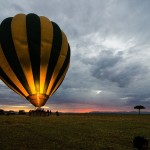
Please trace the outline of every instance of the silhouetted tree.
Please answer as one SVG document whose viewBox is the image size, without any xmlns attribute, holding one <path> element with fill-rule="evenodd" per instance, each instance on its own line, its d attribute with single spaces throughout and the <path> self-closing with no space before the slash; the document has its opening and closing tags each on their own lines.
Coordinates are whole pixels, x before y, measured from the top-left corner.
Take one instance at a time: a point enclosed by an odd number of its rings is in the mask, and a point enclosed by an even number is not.
<svg viewBox="0 0 150 150">
<path fill-rule="evenodd" d="M 147 109 L 145 107 L 141 105 L 138 105 L 134 107 L 134 109 L 138 109 L 139 111 L 139 116 L 140 114 L 140 110 L 143 109 Z"/>
</svg>

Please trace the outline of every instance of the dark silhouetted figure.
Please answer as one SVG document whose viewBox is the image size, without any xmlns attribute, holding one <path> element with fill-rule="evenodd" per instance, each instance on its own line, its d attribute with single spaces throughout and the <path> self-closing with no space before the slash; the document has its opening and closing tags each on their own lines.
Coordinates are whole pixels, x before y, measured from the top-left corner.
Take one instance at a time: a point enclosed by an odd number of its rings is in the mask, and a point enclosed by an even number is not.
<svg viewBox="0 0 150 150">
<path fill-rule="evenodd" d="M 56 116 L 59 116 L 59 112 L 57 110 L 56 112 Z"/>
<path fill-rule="evenodd" d="M 49 110 L 47 110 L 47 114 L 49 117 L 50 113 Z"/>
<path fill-rule="evenodd" d="M 145 107 L 141 105 L 138 105 L 134 107 L 134 109 L 138 109 L 139 111 L 139 116 L 140 114 L 140 110 L 143 109 L 147 109 Z"/>
<path fill-rule="evenodd" d="M 148 140 L 143 137 L 139 136 L 138 136 L 134 138 L 133 142 L 133 146 L 139 150 L 148 150 Z"/>
<path fill-rule="evenodd" d="M 32 110 L 29 111 L 29 116 L 31 116 L 32 112 Z"/>
</svg>

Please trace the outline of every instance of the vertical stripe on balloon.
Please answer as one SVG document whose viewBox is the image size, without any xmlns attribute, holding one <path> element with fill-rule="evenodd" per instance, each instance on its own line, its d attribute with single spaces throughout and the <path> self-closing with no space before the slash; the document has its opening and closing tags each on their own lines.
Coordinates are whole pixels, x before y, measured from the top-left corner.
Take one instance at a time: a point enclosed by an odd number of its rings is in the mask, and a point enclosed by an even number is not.
<svg viewBox="0 0 150 150">
<path fill-rule="evenodd" d="M 40 55 L 41 39 L 41 33 L 40 20 L 39 16 L 38 16 L 34 14 L 28 14 L 26 17 L 26 21 L 27 35 L 29 51 L 30 58 L 32 69 L 33 75 L 35 86 L 36 92 L 39 93 L 40 91 L 40 84 L 39 86 L 40 82 Z"/>
<path fill-rule="evenodd" d="M 53 27 L 51 21 L 45 17 L 41 16 L 43 17 L 40 17 L 41 27 L 41 47 L 40 64 L 40 93 L 47 94 L 44 91 L 44 84 L 47 84 L 45 83 L 46 77 L 46 76 L 48 68 L 48 63 L 50 58 L 52 45 L 53 39 Z"/>
<path fill-rule="evenodd" d="M 47 71 L 45 84 L 44 89 L 44 93 L 46 93 L 50 82 L 51 78 L 57 62 L 60 52 L 62 44 L 62 38 L 61 31 L 59 27 L 56 23 L 52 22 L 53 28 L 53 41 L 52 46 L 51 53 L 48 65 L 48 67 Z"/>
<path fill-rule="evenodd" d="M 31 65 L 31 63 L 29 53 L 28 43 L 27 39 L 26 24 L 26 15 L 22 14 L 19 14 L 15 16 L 12 21 L 11 26 L 12 37 L 16 52 L 17 55 L 21 66 L 22 68 L 28 83 L 30 87 L 32 93 L 34 94 L 36 93 L 34 81 L 33 76 Z"/>
<path fill-rule="evenodd" d="M 8 18 L 6 19 L 1 23 L 0 32 L 0 40 L 2 49 L 5 56 L 9 65 L 12 69 L 13 71 L 16 75 L 18 79 L 25 88 L 28 93 L 31 94 L 32 94 L 32 92 L 28 83 L 24 74 L 23 70 L 21 66 L 17 55 L 15 49 L 12 37 L 11 30 L 11 26 L 12 18 Z"/>
</svg>

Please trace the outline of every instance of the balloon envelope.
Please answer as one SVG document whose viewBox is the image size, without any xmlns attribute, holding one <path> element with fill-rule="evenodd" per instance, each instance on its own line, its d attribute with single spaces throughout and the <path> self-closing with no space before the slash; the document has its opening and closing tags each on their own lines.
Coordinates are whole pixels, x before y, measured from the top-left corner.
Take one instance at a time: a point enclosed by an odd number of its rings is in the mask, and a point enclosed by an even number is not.
<svg viewBox="0 0 150 150">
<path fill-rule="evenodd" d="M 68 41 L 66 36 L 56 23 L 52 22 L 47 18 L 43 16 L 38 16 L 35 14 L 27 14 L 29 15 L 22 14 L 18 14 L 13 17 L 7 18 L 3 20 L 0 26 L 0 79 L 9 87 L 17 93 L 22 96 L 29 100 L 34 106 L 39 107 L 43 106 L 46 102 L 49 97 L 53 95 L 64 79 L 68 69 L 70 61 L 70 49 Z"/>
</svg>

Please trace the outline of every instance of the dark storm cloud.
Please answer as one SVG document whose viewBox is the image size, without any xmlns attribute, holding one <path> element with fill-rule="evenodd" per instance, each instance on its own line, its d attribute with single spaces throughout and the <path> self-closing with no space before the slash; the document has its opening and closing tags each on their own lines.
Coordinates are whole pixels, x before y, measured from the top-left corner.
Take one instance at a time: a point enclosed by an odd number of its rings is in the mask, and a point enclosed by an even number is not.
<svg viewBox="0 0 150 150">
<path fill-rule="evenodd" d="M 94 77 L 101 80 L 108 80 L 111 82 L 115 82 L 120 87 L 125 87 L 129 85 L 136 77 L 142 74 L 148 73 L 147 72 L 147 68 L 143 67 L 140 63 L 126 63 L 126 60 L 119 54 L 114 54 L 110 51 L 102 51 L 97 58 L 97 60 L 92 61 L 94 62 L 93 67 L 91 72 Z"/>
<path fill-rule="evenodd" d="M 150 106 L 150 94 L 145 95 L 141 95 L 135 94 L 137 95 L 130 95 L 129 99 L 127 100 L 126 105 L 134 106 L 135 105 L 143 105 L 147 108 L 149 108 Z"/>
<path fill-rule="evenodd" d="M 18 95 L 19 94 L 14 93 L 12 90 L 8 89 L 9 88 L 2 84 L 1 83 L 0 81 L 0 105 L 7 105 L 5 104 L 10 105 L 14 105 L 25 104 L 29 102 L 26 102 L 26 100 Z"/>
</svg>

